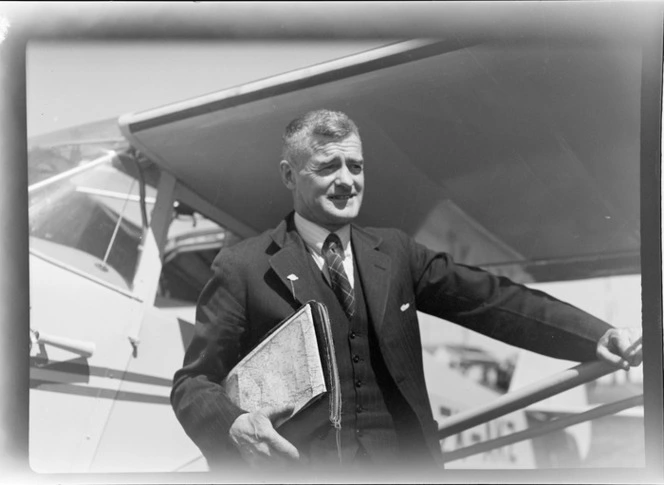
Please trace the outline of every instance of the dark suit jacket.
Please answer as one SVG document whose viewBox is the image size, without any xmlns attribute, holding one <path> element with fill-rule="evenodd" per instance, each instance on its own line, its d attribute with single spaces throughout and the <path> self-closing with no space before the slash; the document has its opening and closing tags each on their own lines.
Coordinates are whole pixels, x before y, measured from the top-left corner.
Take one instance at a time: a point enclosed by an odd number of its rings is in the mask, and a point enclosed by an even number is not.
<svg viewBox="0 0 664 485">
<path fill-rule="evenodd" d="M 611 326 L 576 308 L 546 295 L 475 268 L 455 263 L 447 254 L 434 252 L 415 242 L 404 233 L 393 229 L 361 228 L 353 225 L 351 235 L 355 261 L 365 293 L 370 320 L 374 324 L 386 365 L 398 387 L 418 417 L 428 444 L 435 456 L 440 450 L 424 380 L 421 345 L 416 310 L 440 317 L 504 342 L 553 357 L 577 361 L 595 360 L 596 342 Z M 234 453 L 227 439 L 229 427 L 243 411 L 228 401 L 219 383 L 236 363 L 274 326 L 307 301 L 317 299 L 313 269 L 304 244 L 295 229 L 292 214 L 275 229 L 222 250 L 213 263 L 214 275 L 201 294 L 198 305 L 194 337 L 185 355 L 184 367 L 175 374 L 171 400 L 177 416 L 186 431 L 211 463 L 221 456 Z M 293 282 L 295 299 L 287 276 L 293 274 L 299 278 Z"/>
</svg>

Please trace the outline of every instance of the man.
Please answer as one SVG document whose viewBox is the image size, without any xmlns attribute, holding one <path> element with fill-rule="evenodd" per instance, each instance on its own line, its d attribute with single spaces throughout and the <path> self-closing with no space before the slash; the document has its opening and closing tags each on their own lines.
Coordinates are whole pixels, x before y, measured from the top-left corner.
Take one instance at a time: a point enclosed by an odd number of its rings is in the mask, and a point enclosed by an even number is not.
<svg viewBox="0 0 664 485">
<path fill-rule="evenodd" d="M 441 454 L 425 385 L 416 310 L 441 317 L 505 342 L 554 357 L 578 361 L 602 359 L 626 368 L 641 363 L 641 350 L 628 330 L 619 330 L 567 304 L 476 268 L 455 263 L 448 255 L 427 250 L 399 230 L 361 228 L 352 224 L 360 211 L 364 190 L 364 164 L 361 139 L 356 124 L 341 112 L 313 111 L 291 122 L 286 129 L 280 171 L 284 185 L 292 191 L 294 210 L 277 228 L 221 251 L 214 262 L 214 275 L 201 294 L 197 311 L 196 331 L 185 357 L 184 367 L 175 374 L 172 396 L 173 407 L 185 430 L 203 452 L 211 466 L 236 458 L 256 467 L 277 462 L 300 462 L 313 467 L 338 463 L 351 467 L 434 466 Z M 289 440 L 271 424 L 290 410 L 264 410 L 248 413 L 231 404 L 219 383 L 229 371 L 269 330 L 308 300 L 325 302 L 331 317 L 342 391 L 342 427 L 338 437 L 328 420 L 328 403 L 325 397 L 292 418 L 289 427 L 298 429 Z"/>
</svg>

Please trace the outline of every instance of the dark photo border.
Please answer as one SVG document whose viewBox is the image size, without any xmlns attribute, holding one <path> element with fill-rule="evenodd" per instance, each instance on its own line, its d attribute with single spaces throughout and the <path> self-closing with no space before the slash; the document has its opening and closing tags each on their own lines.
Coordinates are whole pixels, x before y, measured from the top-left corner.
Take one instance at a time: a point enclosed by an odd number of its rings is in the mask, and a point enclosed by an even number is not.
<svg viewBox="0 0 664 485">
<path fill-rule="evenodd" d="M 454 2 L 449 5 L 433 2 L 251 3 L 126 3 L 10 2 L 0 7 L 0 59 L 0 239 L 0 286 L 2 290 L 0 368 L 0 459 L 7 483 L 205 483 L 211 478 L 197 474 L 37 475 L 28 466 L 28 351 L 29 343 L 28 212 L 27 208 L 26 47 L 30 41 L 142 40 L 285 39 L 386 39 L 456 35 L 468 25 L 482 24 L 488 32 L 507 28 L 540 29 L 544 14 L 552 15 L 572 33 L 584 30 L 575 12 L 594 8 L 601 15 L 614 15 L 622 9 L 634 14 L 633 34 L 643 41 L 641 117 L 641 248 L 644 368 L 646 468 L 638 469 L 514 470 L 445 471 L 439 483 L 664 483 L 664 433 L 662 379 L 662 309 L 661 172 L 662 130 L 662 59 L 664 4 L 657 2 L 601 2 L 511 2 Z M 443 10 L 456 13 L 446 18 Z M 229 484 L 237 480 L 228 476 Z"/>
</svg>

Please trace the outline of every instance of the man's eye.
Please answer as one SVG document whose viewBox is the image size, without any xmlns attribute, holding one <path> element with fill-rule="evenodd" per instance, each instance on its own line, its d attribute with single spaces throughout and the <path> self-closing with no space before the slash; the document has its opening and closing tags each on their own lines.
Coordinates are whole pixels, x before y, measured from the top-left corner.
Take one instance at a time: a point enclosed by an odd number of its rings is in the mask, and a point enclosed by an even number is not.
<svg viewBox="0 0 664 485">
<path fill-rule="evenodd" d="M 354 174 L 360 174 L 363 170 L 363 166 L 360 164 L 354 164 L 349 166 L 349 170 Z"/>
</svg>

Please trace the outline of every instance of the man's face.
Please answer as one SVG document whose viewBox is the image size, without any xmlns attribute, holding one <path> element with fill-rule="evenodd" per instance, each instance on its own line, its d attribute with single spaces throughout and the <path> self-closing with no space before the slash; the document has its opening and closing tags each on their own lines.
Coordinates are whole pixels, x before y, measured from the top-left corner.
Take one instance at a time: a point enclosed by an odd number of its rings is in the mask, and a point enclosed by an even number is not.
<svg viewBox="0 0 664 485">
<path fill-rule="evenodd" d="M 362 203 L 364 180 L 364 171 L 361 140 L 357 135 L 353 134 L 337 142 L 318 137 L 311 142 L 310 157 L 303 157 L 297 165 L 282 161 L 282 173 L 287 186 L 294 192 L 294 208 L 303 217 L 332 231 L 337 230 L 357 217 Z"/>
</svg>

